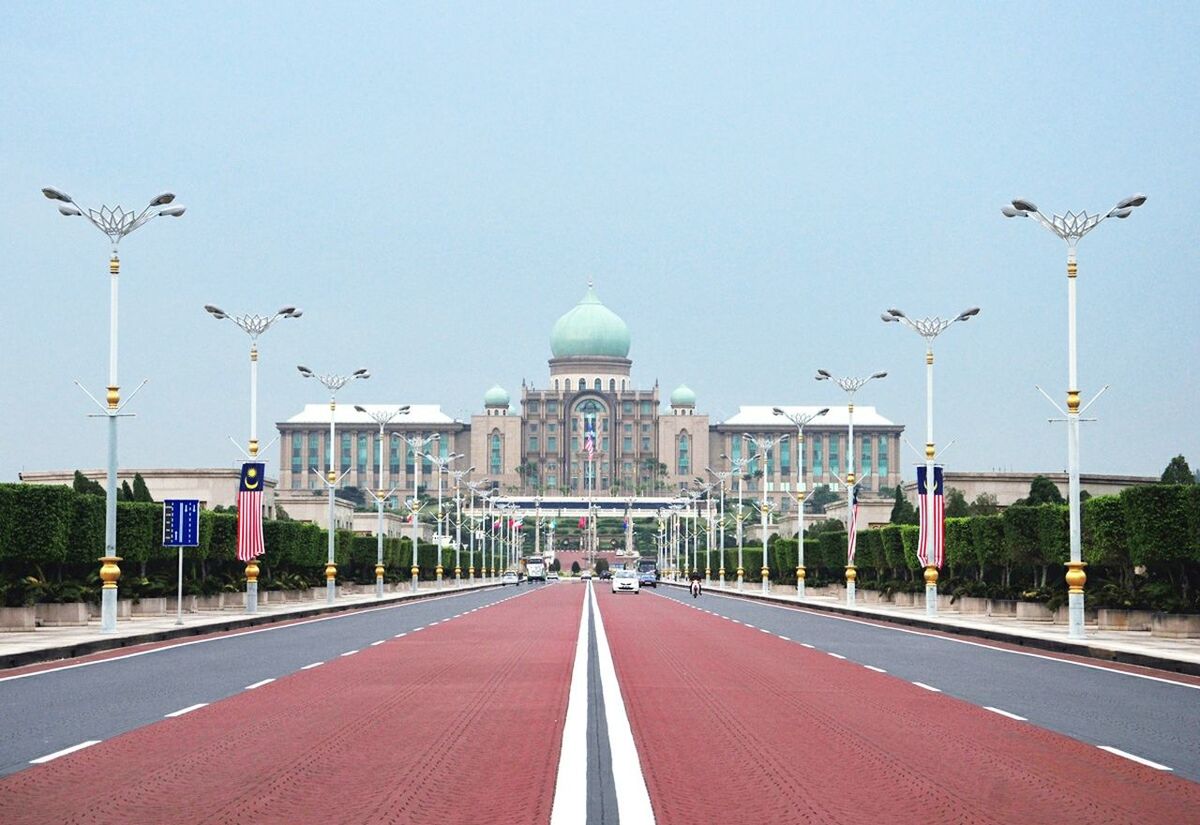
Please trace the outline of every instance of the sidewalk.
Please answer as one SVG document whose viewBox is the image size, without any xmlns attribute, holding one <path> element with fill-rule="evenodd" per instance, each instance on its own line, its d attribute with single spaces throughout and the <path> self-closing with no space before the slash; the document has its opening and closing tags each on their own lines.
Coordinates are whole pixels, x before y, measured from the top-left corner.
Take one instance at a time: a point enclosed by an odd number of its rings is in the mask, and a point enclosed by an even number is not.
<svg viewBox="0 0 1200 825">
<path fill-rule="evenodd" d="M 1152 638 L 1149 631 L 1102 631 L 1094 626 L 1085 627 L 1086 639 L 1068 640 L 1066 625 L 976 614 L 965 615 L 943 609 L 934 617 L 926 617 L 924 606 L 904 607 L 886 604 L 864 604 L 860 601 L 853 608 L 846 605 L 844 597 L 809 596 L 802 600 L 797 599 L 794 587 L 773 585 L 769 596 L 761 593 L 761 583 L 747 581 L 740 592 L 732 582 L 721 588 L 715 582 L 705 587 L 705 593 L 743 598 L 891 623 L 905 626 L 985 639 L 1038 649 L 1200 676 L 1200 639 Z M 687 584 L 663 581 L 667 585 L 686 589 Z"/>
<path fill-rule="evenodd" d="M 166 615 L 125 618 L 118 619 L 116 632 L 101 634 L 98 619 L 91 620 L 87 626 L 57 627 L 41 627 L 33 631 L 0 633 L 0 670 L 170 639 L 200 635 L 365 608 L 498 586 L 498 582 L 479 580 L 456 587 L 452 579 L 439 586 L 436 582 L 421 582 L 419 591 L 413 594 L 408 583 L 397 584 L 398 590 L 385 593 L 382 599 L 375 598 L 373 586 L 365 585 L 355 594 L 340 594 L 332 606 L 323 599 L 261 604 L 256 614 L 247 614 L 242 607 L 183 612 L 183 626 L 176 625 L 175 599 L 168 599 L 170 612 Z"/>
</svg>

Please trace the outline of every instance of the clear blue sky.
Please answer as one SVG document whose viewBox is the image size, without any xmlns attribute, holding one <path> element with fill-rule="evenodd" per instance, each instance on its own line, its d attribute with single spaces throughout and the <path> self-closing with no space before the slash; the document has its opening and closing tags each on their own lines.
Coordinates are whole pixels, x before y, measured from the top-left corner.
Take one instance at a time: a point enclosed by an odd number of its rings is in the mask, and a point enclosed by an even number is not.
<svg viewBox="0 0 1200 825">
<path fill-rule="evenodd" d="M 306 316 L 272 329 L 263 342 L 260 432 L 324 396 L 293 367 L 340 371 L 369 366 L 374 377 L 342 393 L 344 403 L 438 403 L 458 417 L 480 409 L 483 392 L 496 381 L 516 395 L 522 378 L 546 385 L 549 329 L 594 277 L 600 297 L 630 324 L 638 383 L 690 384 L 704 412 L 727 417 L 741 404 L 842 403 L 840 392 L 810 377 L 819 366 L 840 374 L 891 373 L 859 397 L 924 440 L 923 344 L 913 333 L 878 321 L 882 308 L 945 315 L 977 303 L 984 313 L 938 339 L 937 441 L 958 440 L 945 459 L 951 469 L 1063 470 L 1066 436 L 1034 383 L 1062 399 L 1066 385 L 1064 244 L 1029 221 L 1004 220 L 998 208 L 1020 195 L 1048 210 L 1102 210 L 1137 190 L 1151 198 L 1129 221 L 1106 223 L 1080 245 L 1080 365 L 1084 397 L 1111 383 L 1083 437 L 1084 472 L 1158 473 L 1177 452 L 1200 464 L 1197 250 L 1200 8 L 1193 4 L 754 4 L 655 6 L 304 4 L 25 3 L 8 7 L 0 34 L 0 218 L 6 289 L 0 337 L 8 411 L 0 441 L 0 479 L 31 469 L 104 466 L 104 427 L 71 379 L 102 393 L 107 365 L 106 240 L 88 224 L 59 216 L 38 189 L 58 185 L 82 202 L 139 206 L 162 189 L 175 190 L 188 215 L 152 223 L 122 244 L 121 385 L 151 378 L 121 430 L 122 466 L 230 466 L 238 457 L 225 436 L 247 437 L 246 336 L 200 310 L 208 302 L 236 312 L 299 304 Z"/>
</svg>

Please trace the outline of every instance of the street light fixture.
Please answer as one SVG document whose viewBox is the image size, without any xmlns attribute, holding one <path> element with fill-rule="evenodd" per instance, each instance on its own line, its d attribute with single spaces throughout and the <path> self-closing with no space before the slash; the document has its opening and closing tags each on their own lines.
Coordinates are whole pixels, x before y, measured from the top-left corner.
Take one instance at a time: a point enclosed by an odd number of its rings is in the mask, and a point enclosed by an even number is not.
<svg viewBox="0 0 1200 825">
<path fill-rule="evenodd" d="M 848 519 L 847 532 L 848 548 L 852 530 L 856 529 L 854 505 L 854 489 L 855 485 L 854 460 L 855 451 L 853 418 L 855 393 L 871 380 L 887 378 L 887 372 L 877 372 L 865 378 L 853 377 L 836 377 L 825 370 L 817 370 L 816 381 L 830 381 L 847 393 L 850 399 L 848 405 L 847 480 L 846 478 Z M 856 600 L 856 569 L 851 558 L 848 554 L 846 570 L 847 604 L 853 606 Z"/>
<path fill-rule="evenodd" d="M 337 484 L 345 473 L 340 476 L 336 473 L 334 458 L 336 448 L 335 429 L 336 393 L 352 380 L 369 378 L 368 370 L 360 369 L 348 376 L 332 374 L 318 374 L 307 367 L 302 365 L 297 367 L 303 378 L 316 380 L 330 392 L 330 440 L 327 458 L 328 470 L 323 480 L 328 489 L 328 549 L 325 573 L 326 579 L 327 603 L 334 603 L 336 595 L 335 530 L 335 492 Z M 310 468 L 313 472 L 320 473 L 316 468 Z"/>
<path fill-rule="evenodd" d="M 65 216 L 82 216 L 109 238 L 112 248 L 109 264 L 110 286 L 109 339 L 109 365 L 105 404 L 84 390 L 102 411 L 101 415 L 108 419 L 108 456 L 105 498 L 105 548 L 99 575 L 103 583 L 101 607 L 101 633 L 115 632 L 120 558 L 116 555 L 117 525 L 116 509 L 117 495 L 117 422 L 123 408 L 118 381 L 118 280 L 120 265 L 117 249 L 122 239 L 158 216 L 180 217 L 186 209 L 182 206 L 161 210 L 157 208 L 174 201 L 174 194 L 165 193 L 156 197 L 140 213 L 128 212 L 118 206 L 95 209 L 79 206 L 72 197 L 57 189 L 46 186 L 41 192 L 49 199 L 60 202 L 59 212 Z M 131 400 L 136 390 L 125 401 Z"/>
<path fill-rule="evenodd" d="M 756 455 L 733 459 L 725 454 L 721 454 L 721 458 L 730 461 L 733 471 L 737 478 L 738 503 L 735 518 L 737 529 L 738 563 L 736 574 L 737 588 L 741 591 L 744 581 L 744 568 L 743 559 L 744 541 L 743 524 L 746 518 L 743 500 L 743 482 L 747 466 L 760 456 Z"/>
<path fill-rule="evenodd" d="M 419 498 L 419 490 L 422 462 L 425 446 L 440 440 L 440 433 L 434 433 L 428 436 L 419 435 L 407 436 L 400 433 L 391 434 L 406 444 L 413 455 L 414 468 L 413 491 L 412 499 L 408 503 L 410 511 L 412 526 L 412 540 L 411 591 L 417 592 L 419 585 L 419 513 L 423 506 Z"/>
<path fill-rule="evenodd" d="M 719 512 L 717 522 L 719 534 L 719 586 L 724 589 L 725 579 L 724 553 L 725 547 L 725 482 L 732 475 L 734 471 L 715 471 L 706 466 L 706 471 L 718 480 L 719 488 Z M 721 458 L 727 458 L 723 454 Z"/>
<path fill-rule="evenodd" d="M 762 457 L 762 479 L 760 508 L 761 524 L 762 558 L 761 578 L 763 594 L 769 592 L 768 520 L 768 514 L 770 507 L 767 494 L 768 480 L 767 463 L 770 452 L 777 444 L 781 444 L 787 440 L 788 435 L 784 434 L 776 438 L 765 436 L 757 437 L 747 433 L 742 437 L 752 444 L 758 455 Z"/>
<path fill-rule="evenodd" d="M 274 314 L 265 316 L 245 314 L 232 316 L 214 305 L 205 305 L 204 309 L 217 320 L 230 320 L 251 337 L 250 360 L 250 436 L 247 449 L 243 451 L 231 435 L 230 438 L 247 459 L 253 460 L 257 457 L 259 450 L 257 435 L 257 392 L 258 338 L 276 322 L 284 318 L 300 318 L 303 312 L 291 306 L 283 307 Z M 246 562 L 245 571 L 246 583 L 245 606 L 247 614 L 256 613 L 258 605 L 257 578 L 259 570 L 256 557 Z M 159 196 L 159 199 L 172 196 L 167 194 Z"/>
<path fill-rule="evenodd" d="M 385 491 L 387 484 L 387 466 L 384 461 L 384 452 L 383 448 L 386 427 L 394 418 L 410 413 L 410 405 L 398 408 L 369 410 L 361 405 L 355 405 L 354 409 L 372 419 L 379 427 L 379 434 L 377 439 L 379 483 L 378 492 L 367 490 L 368 494 L 375 500 L 377 508 L 377 563 L 375 568 L 376 590 L 376 598 L 382 598 L 384 594 L 384 578 L 385 568 L 383 560 L 383 545 L 384 541 L 383 518 L 384 503 L 396 492 L 395 487 Z"/>
<path fill-rule="evenodd" d="M 464 477 L 475 471 L 476 467 L 472 466 L 468 469 L 451 471 L 454 480 L 455 498 L 455 578 L 456 586 L 461 586 L 461 536 L 462 518 L 460 496 L 460 483 Z"/>
<path fill-rule="evenodd" d="M 1139 193 L 1123 199 L 1105 214 L 1074 213 L 1069 211 L 1063 215 L 1045 215 L 1029 200 L 1015 199 L 1001 210 L 1006 217 L 1030 217 L 1067 244 L 1068 312 L 1068 375 L 1067 408 L 1064 414 L 1067 426 L 1068 446 L 1068 487 L 1070 560 L 1067 565 L 1068 603 L 1069 614 L 1068 637 L 1076 639 L 1085 638 L 1083 622 L 1085 572 L 1081 555 L 1079 449 L 1080 393 L 1078 387 L 1076 335 L 1076 301 L 1077 247 L 1082 238 L 1107 218 L 1125 219 L 1146 202 L 1147 196 Z"/>
<path fill-rule="evenodd" d="M 438 585 L 442 585 L 444 569 L 442 563 L 442 554 L 445 539 L 444 518 L 442 503 L 442 477 L 451 463 L 464 456 L 458 453 L 453 453 L 443 457 L 430 454 L 425 455 L 437 469 L 438 481 L 437 506 L 437 533 L 435 543 L 437 547 L 437 553 L 436 580 Z"/>
<path fill-rule="evenodd" d="M 774 415 L 784 417 L 797 427 L 796 451 L 797 455 L 797 485 L 799 508 L 797 519 L 798 528 L 797 533 L 797 599 L 803 599 L 806 595 L 806 573 L 804 551 L 804 509 L 808 496 L 803 495 L 807 489 L 804 477 L 804 450 L 803 431 L 805 426 L 818 417 L 828 414 L 829 408 L 823 408 L 811 413 L 800 412 L 790 413 L 782 408 L 776 407 L 772 409 Z"/>
<path fill-rule="evenodd" d="M 925 476 L 927 488 L 931 494 L 935 483 L 935 470 L 934 463 L 936 455 L 933 432 L 933 341 L 954 323 L 967 321 L 980 313 L 980 307 L 970 307 L 951 319 L 943 319 L 937 316 L 913 320 L 898 309 L 889 309 L 880 316 L 885 323 L 899 323 L 913 330 L 926 341 L 926 410 L 927 438 L 925 448 Z M 925 579 L 926 616 L 937 615 L 937 585 L 942 556 L 929 557 L 929 547 L 943 547 L 942 541 L 932 542 L 927 532 L 934 525 L 923 523 L 920 547 L 925 548 Z"/>
</svg>

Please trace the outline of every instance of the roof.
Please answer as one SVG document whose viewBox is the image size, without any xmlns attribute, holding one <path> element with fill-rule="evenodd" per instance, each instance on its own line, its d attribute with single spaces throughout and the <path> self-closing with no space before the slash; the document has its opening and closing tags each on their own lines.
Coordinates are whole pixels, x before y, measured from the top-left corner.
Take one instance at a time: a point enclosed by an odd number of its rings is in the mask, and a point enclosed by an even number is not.
<svg viewBox="0 0 1200 825">
<path fill-rule="evenodd" d="M 630 347 L 630 334 L 626 323 L 617 315 L 601 303 L 590 282 L 585 296 L 577 305 L 558 319 L 551 332 L 551 351 L 555 358 L 577 356 L 598 356 L 627 358 Z"/>
<path fill-rule="evenodd" d="M 490 407 L 508 407 L 510 404 L 510 398 L 509 393 L 497 384 L 491 387 L 485 394 L 484 399 L 485 406 Z"/>
<path fill-rule="evenodd" d="M 776 415 L 772 412 L 777 406 L 739 406 L 739 412 L 721 423 L 721 426 L 757 427 L 768 426 L 792 426 L 786 417 Z M 830 406 L 827 413 L 811 420 L 809 427 L 847 427 L 849 423 L 848 406 Z M 855 405 L 854 422 L 855 426 L 897 426 L 894 422 L 880 415 L 874 406 Z M 815 405 L 804 406 L 788 405 L 776 405 L 790 415 L 811 415 L 827 407 Z"/>
<path fill-rule="evenodd" d="M 670 406 L 696 407 L 696 395 L 690 388 L 682 384 L 670 394 Z"/>
<path fill-rule="evenodd" d="M 411 404 L 409 413 L 395 417 L 390 423 L 396 426 L 446 424 L 456 423 L 454 419 L 442 412 L 440 405 L 424 404 Z M 328 424 L 330 419 L 329 403 L 306 404 L 301 412 L 289 418 L 283 423 L 292 424 Z M 339 403 L 336 408 L 335 424 L 363 424 L 377 427 L 378 423 L 367 414 L 358 412 L 353 404 Z M 406 405 L 399 404 L 367 404 L 359 405 L 369 412 L 391 411 Z"/>
</svg>

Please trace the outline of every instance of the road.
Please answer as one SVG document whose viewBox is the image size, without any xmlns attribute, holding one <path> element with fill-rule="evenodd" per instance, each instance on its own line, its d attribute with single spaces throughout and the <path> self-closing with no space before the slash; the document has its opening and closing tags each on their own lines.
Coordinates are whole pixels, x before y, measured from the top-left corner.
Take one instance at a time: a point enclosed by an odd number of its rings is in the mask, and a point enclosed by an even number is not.
<svg viewBox="0 0 1200 825">
<path fill-rule="evenodd" d="M 1200 807 L 1200 680 L 1101 666 L 708 594 L 696 600 L 674 589 L 627 595 L 573 583 L 474 592 L 183 642 L 0 674 L 0 822 L 411 822 L 532 823 L 943 822 L 1187 822 Z"/>
</svg>

